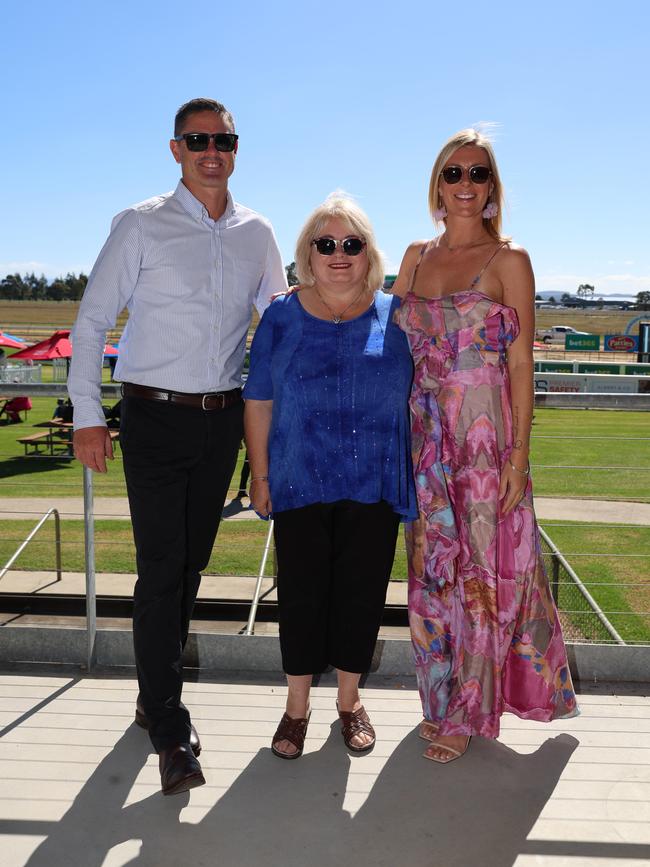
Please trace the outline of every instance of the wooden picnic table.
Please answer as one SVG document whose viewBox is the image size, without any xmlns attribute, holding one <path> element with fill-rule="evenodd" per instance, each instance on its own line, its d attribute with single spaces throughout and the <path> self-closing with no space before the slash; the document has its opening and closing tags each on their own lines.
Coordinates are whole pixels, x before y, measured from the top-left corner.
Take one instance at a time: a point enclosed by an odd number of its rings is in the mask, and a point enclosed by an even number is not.
<svg viewBox="0 0 650 867">
<path fill-rule="evenodd" d="M 26 456 L 42 453 L 40 448 L 44 448 L 44 454 L 64 456 L 74 458 L 73 443 L 73 434 L 74 426 L 72 422 L 65 422 L 59 419 L 51 419 L 32 425 L 38 428 L 47 428 L 46 431 L 19 438 L 18 442 L 24 445 Z M 118 440 L 120 431 L 109 429 L 112 442 Z"/>
</svg>

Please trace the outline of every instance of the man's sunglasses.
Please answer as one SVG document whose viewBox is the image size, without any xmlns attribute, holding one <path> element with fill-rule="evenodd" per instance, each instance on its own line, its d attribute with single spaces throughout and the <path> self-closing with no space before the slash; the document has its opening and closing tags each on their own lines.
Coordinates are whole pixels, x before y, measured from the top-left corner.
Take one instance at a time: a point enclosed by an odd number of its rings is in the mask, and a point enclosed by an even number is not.
<svg viewBox="0 0 650 867">
<path fill-rule="evenodd" d="M 316 248 L 319 254 L 326 256 L 333 255 L 339 246 L 344 254 L 350 256 L 356 256 L 360 254 L 366 246 L 366 242 L 360 238 L 355 236 L 349 236 L 340 241 L 329 237 L 320 237 L 313 240 L 312 243 Z"/>
<path fill-rule="evenodd" d="M 210 140 L 213 140 L 215 149 L 220 152 L 231 152 L 235 149 L 238 139 L 238 135 L 233 133 L 188 133 L 173 137 L 176 142 L 184 140 L 189 151 L 198 152 L 207 150 L 209 145 Z"/>
<path fill-rule="evenodd" d="M 442 169 L 441 175 L 446 183 L 452 185 L 460 182 L 466 172 L 470 181 L 476 184 L 485 184 L 490 177 L 491 171 L 489 167 L 484 165 L 475 165 L 466 169 L 461 166 L 455 165 L 451 165 Z"/>
</svg>

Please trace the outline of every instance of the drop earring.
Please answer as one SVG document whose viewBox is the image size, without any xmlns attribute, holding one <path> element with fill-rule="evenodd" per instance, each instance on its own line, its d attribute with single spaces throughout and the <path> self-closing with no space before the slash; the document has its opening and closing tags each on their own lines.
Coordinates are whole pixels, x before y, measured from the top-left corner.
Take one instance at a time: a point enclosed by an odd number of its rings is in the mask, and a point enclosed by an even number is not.
<svg viewBox="0 0 650 867">
<path fill-rule="evenodd" d="M 491 219 L 497 216 L 498 212 L 498 205 L 494 202 L 488 202 L 485 208 L 482 213 L 482 217 L 486 219 Z"/>
<path fill-rule="evenodd" d="M 440 200 L 438 208 L 433 211 L 433 220 L 439 222 L 443 220 L 447 217 L 447 212 L 442 202 Z"/>
</svg>

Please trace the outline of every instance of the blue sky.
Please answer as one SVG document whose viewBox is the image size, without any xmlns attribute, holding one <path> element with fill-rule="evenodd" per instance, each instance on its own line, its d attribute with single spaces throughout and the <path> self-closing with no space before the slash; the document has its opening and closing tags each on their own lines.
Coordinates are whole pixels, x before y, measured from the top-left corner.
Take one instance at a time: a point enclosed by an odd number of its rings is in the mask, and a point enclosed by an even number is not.
<svg viewBox="0 0 650 867">
<path fill-rule="evenodd" d="M 51 277 L 69 270 L 89 270 L 109 228 L 111 217 L 128 205 L 175 187 L 179 173 L 167 147 L 175 108 L 193 96 L 211 96 L 224 102 L 235 114 L 241 147 L 231 188 L 236 199 L 271 218 L 286 263 L 292 260 L 295 239 L 307 214 L 338 187 L 354 194 L 373 222 L 389 271 L 396 268 L 409 241 L 432 236 L 426 201 L 431 162 L 447 136 L 479 120 L 498 123 L 495 145 L 508 199 L 506 230 L 531 253 L 539 290 L 574 291 L 581 282 L 594 283 L 597 294 L 650 290 L 650 171 L 646 160 L 650 135 L 648 44 L 650 5 L 646 0 L 517 2 L 295 2 L 168 3 L 163 1 L 34 3 L 12 4 L 3 14 L 3 205 L 0 209 L 0 273 L 33 270 Z"/>
</svg>

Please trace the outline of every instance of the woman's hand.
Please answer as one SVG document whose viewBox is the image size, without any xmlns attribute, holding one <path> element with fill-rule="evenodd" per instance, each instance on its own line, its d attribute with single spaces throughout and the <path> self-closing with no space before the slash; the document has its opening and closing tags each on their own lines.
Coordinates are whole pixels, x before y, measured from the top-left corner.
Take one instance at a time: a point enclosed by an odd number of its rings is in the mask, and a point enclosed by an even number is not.
<svg viewBox="0 0 650 867">
<path fill-rule="evenodd" d="M 528 471 L 515 467 L 509 458 L 507 458 L 501 472 L 499 493 L 500 511 L 503 516 L 512 511 L 521 501 L 525 493 L 528 482 Z"/>
<path fill-rule="evenodd" d="M 249 496 L 251 505 L 260 518 L 267 519 L 272 511 L 272 505 L 268 480 L 264 479 L 255 479 L 251 482 Z"/>
</svg>

